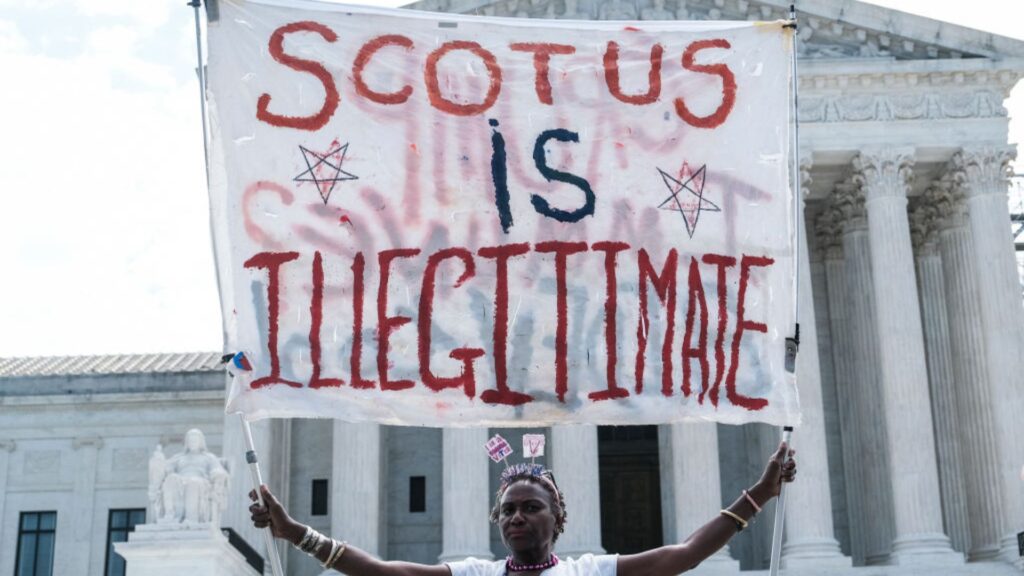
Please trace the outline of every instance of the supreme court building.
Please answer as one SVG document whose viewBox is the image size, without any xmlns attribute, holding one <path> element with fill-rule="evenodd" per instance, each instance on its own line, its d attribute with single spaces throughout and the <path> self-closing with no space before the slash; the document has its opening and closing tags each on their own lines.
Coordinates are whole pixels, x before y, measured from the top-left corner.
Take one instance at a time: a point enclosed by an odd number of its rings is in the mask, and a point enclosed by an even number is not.
<svg viewBox="0 0 1024 576">
<path fill-rule="evenodd" d="M 799 5 L 800 175 L 805 206 L 800 248 L 801 344 L 797 369 L 804 424 L 792 438 L 801 466 L 786 509 L 783 566 L 799 574 L 917 574 L 926 569 L 935 574 L 1014 574 L 1023 570 L 1016 535 L 1024 530 L 1024 314 L 1007 203 L 1009 162 L 1014 158 L 1003 101 L 1024 73 L 1024 42 L 848 0 L 806 0 Z M 25 528 L 26 514 L 53 519 L 49 533 L 54 575 L 94 575 L 111 573 L 110 543 L 125 535 L 122 516 L 140 524 L 147 506 L 147 462 L 157 443 L 175 452 L 189 427 L 204 430 L 211 450 L 228 458 L 233 479 L 223 523 L 262 551 L 262 537 L 249 526 L 245 494 L 250 486 L 239 422 L 223 414 L 225 379 L 217 353 L 0 360 L 0 575 L 13 573 L 30 531 L 38 553 L 43 530 Z M 297 519 L 387 559 L 434 562 L 467 557 L 504 557 L 499 536 L 487 520 L 500 470 L 481 448 L 490 435 L 500 432 L 515 448 L 526 429 L 421 429 L 313 420 L 260 422 L 255 430 L 267 480 Z M 563 426 L 546 429 L 547 454 L 540 460 L 552 469 L 567 498 L 568 523 L 557 553 L 628 552 L 680 541 L 756 480 L 780 433 L 764 425 L 724 426 L 707 423 L 632 427 Z M 776 0 L 422 0 L 411 8 L 521 18 L 766 20 L 787 18 L 788 2 Z M 772 512 L 698 569 L 715 574 L 768 568 Z M 282 545 L 287 575 L 310 576 L 322 572 L 317 563 Z"/>
</svg>

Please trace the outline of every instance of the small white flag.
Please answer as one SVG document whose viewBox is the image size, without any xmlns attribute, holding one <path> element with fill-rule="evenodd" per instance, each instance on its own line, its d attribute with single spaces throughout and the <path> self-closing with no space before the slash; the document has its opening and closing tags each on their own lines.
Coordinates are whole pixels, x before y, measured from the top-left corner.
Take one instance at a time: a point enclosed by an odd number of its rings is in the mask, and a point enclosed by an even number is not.
<svg viewBox="0 0 1024 576">
<path fill-rule="evenodd" d="M 523 434 L 523 454 L 524 458 L 533 458 L 544 455 L 545 437 L 543 434 Z"/>
</svg>

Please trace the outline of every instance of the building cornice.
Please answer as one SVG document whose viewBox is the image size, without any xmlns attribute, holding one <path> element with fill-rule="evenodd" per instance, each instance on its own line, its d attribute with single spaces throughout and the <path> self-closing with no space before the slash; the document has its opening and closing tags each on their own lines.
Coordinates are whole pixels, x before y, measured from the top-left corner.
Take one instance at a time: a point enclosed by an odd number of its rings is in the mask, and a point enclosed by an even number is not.
<svg viewBox="0 0 1024 576">
<path fill-rule="evenodd" d="M 90 405 L 94 407 L 104 405 L 139 404 L 171 402 L 178 403 L 186 402 L 193 403 L 224 402 L 224 392 L 208 390 L 189 390 L 191 391 L 161 392 L 84 394 L 0 396 L 0 407 L 61 406 L 71 406 Z"/>
<path fill-rule="evenodd" d="M 1024 57 L 1024 41 L 998 35 L 950 23 L 853 0 L 814 0 L 801 3 L 801 12 L 806 12 L 808 18 L 815 17 L 867 30 L 871 33 L 890 36 L 898 42 L 911 41 L 920 45 L 914 48 L 927 52 L 927 46 L 939 46 L 965 53 L 971 53 L 995 59 Z M 760 3 L 788 9 L 790 2 L 786 0 L 760 0 Z"/>
<path fill-rule="evenodd" d="M 1006 118 L 1008 114 L 1003 102 L 1024 72 L 1024 59 L 999 62 L 983 60 L 892 62 L 883 67 L 876 63 L 852 62 L 837 62 L 831 67 L 818 63 L 802 67 L 800 78 L 800 119 L 802 123 L 853 122 L 988 118 Z"/>
<path fill-rule="evenodd" d="M 120 354 L 98 355 L 22 357 L 0 358 L 0 380 L 7 378 L 29 378 L 59 376 L 98 376 L 105 375 L 186 373 L 223 371 L 220 352 L 197 352 L 190 353 Z"/>
<path fill-rule="evenodd" d="M 802 94 L 800 98 L 800 124 L 840 122 L 878 122 L 951 119 L 1005 118 L 1009 115 L 1002 103 L 1003 97 L 994 90 L 968 89 L 938 93 L 923 90 L 919 91 L 840 94 Z"/>
</svg>

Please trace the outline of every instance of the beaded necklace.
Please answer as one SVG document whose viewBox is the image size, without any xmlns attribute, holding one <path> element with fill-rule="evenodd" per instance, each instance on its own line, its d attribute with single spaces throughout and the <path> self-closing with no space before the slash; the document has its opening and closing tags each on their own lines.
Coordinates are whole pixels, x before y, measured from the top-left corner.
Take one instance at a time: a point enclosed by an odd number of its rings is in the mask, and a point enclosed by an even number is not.
<svg viewBox="0 0 1024 576">
<path fill-rule="evenodd" d="M 506 571 L 511 573 L 516 572 L 534 571 L 537 570 L 542 571 L 555 566 L 559 563 L 559 559 L 555 554 L 551 554 L 548 560 L 544 562 L 536 564 L 520 564 L 516 563 L 511 555 L 507 556 L 506 561 Z"/>
</svg>

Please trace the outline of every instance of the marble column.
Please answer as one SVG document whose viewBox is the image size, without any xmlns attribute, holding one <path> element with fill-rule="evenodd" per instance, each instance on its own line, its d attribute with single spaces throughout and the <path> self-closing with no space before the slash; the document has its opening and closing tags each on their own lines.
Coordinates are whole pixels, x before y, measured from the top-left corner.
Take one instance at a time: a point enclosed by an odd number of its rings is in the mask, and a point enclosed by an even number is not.
<svg viewBox="0 0 1024 576">
<path fill-rule="evenodd" d="M 701 526 L 719 514 L 725 502 L 722 497 L 719 465 L 717 424 L 710 422 L 687 422 L 670 425 L 671 462 L 661 464 L 670 466 L 675 505 L 674 514 L 678 541 L 682 542 Z M 731 557 L 728 546 L 724 546 L 699 566 L 703 571 L 718 573 L 739 573 L 739 562 Z M 728 495 L 729 503 L 738 495 Z"/>
<path fill-rule="evenodd" d="M 798 279 L 800 300 L 798 304 L 801 342 L 796 359 L 796 381 L 801 405 L 802 423 L 793 433 L 791 441 L 802 455 L 800 467 L 800 482 L 793 485 L 788 496 L 785 529 L 786 538 L 782 553 L 782 567 L 813 566 L 817 568 L 850 566 L 850 559 L 843 556 L 834 535 L 821 381 L 817 342 L 817 332 L 811 288 L 811 278 L 805 218 L 801 209 L 799 218 Z M 810 180 L 810 161 L 801 159 L 801 208 Z"/>
<path fill-rule="evenodd" d="M 333 427 L 332 471 L 331 482 L 331 535 L 336 538 L 344 539 L 370 554 L 381 558 L 384 551 L 381 496 L 383 479 L 382 434 L 381 426 L 373 423 L 349 423 L 335 420 Z"/>
<path fill-rule="evenodd" d="M 854 563 L 860 565 L 866 562 L 867 549 L 865 538 L 864 491 L 865 471 L 861 424 L 857 407 L 857 389 L 858 375 L 863 372 L 856 370 L 855 342 L 848 298 L 846 266 L 843 256 L 843 228 L 846 216 L 836 205 L 835 200 L 830 200 L 828 209 L 821 214 L 816 224 L 816 230 L 824 255 L 829 319 L 832 342 L 832 360 L 837 398 L 846 489 L 847 508 L 849 512 L 850 548 Z"/>
<path fill-rule="evenodd" d="M 850 548 L 854 563 L 860 565 L 865 564 L 866 552 L 864 527 L 866 522 L 864 511 L 864 451 L 861 445 L 861 423 L 858 417 L 856 388 L 858 371 L 855 363 L 854 342 L 849 314 L 846 267 L 843 257 L 843 230 L 844 214 L 830 202 L 829 207 L 821 214 L 816 222 L 816 230 L 820 244 L 824 252 L 828 313 L 832 343 L 831 349 L 840 425 L 841 453 L 845 474 L 846 500 L 849 519 Z"/>
<path fill-rule="evenodd" d="M 810 262 L 811 281 L 817 331 L 818 351 L 822 388 L 822 404 L 825 423 L 826 447 L 828 458 L 828 478 L 835 538 L 838 542 L 843 553 L 849 555 L 850 531 L 847 498 L 846 472 L 843 460 L 842 433 L 839 413 L 840 409 L 835 377 L 835 367 L 833 363 L 833 343 L 828 311 L 827 284 L 824 257 L 824 252 L 816 242 L 810 248 Z M 807 239 L 814 241 L 816 236 L 812 233 Z"/>
<path fill-rule="evenodd" d="M 963 479 L 963 462 L 960 451 L 956 391 L 948 323 L 943 266 L 938 247 L 937 224 L 938 212 L 932 195 L 927 194 L 911 213 L 911 237 L 915 252 L 916 273 L 918 281 L 931 403 L 934 424 L 944 525 L 955 550 L 965 554 L 970 546 L 970 533 L 968 525 L 965 487 Z"/>
<path fill-rule="evenodd" d="M 92 549 L 93 523 L 94 519 L 98 452 L 102 444 L 102 439 L 97 437 L 80 437 L 72 440 L 72 446 L 76 452 L 75 477 L 73 488 L 72 533 L 70 540 L 75 551 L 67 554 L 77 560 L 64 566 L 68 574 L 88 574 Z"/>
<path fill-rule="evenodd" d="M 1016 533 L 1024 529 L 1024 489 L 1019 471 L 1024 463 L 1024 420 L 1024 349 L 1024 312 L 1012 238 L 1010 234 L 1007 189 L 1010 162 L 1016 154 L 1013 148 L 1001 146 L 969 149 L 962 153 L 969 220 L 969 227 L 977 269 L 984 272 L 984 290 L 979 292 L 987 361 L 991 378 L 998 445 L 1002 456 L 997 464 L 1003 487 L 1004 524 L 1000 550 L 1007 561 L 1019 561 L 1016 546 Z"/>
<path fill-rule="evenodd" d="M 938 232 L 951 345 L 954 388 L 958 408 L 957 419 L 961 424 L 958 433 L 960 441 L 969 525 L 970 543 L 967 550 L 970 560 L 991 559 L 998 555 L 1002 521 L 1002 486 L 999 479 L 997 462 L 999 458 L 994 421 L 991 382 L 985 355 L 985 345 L 978 294 L 980 290 L 962 198 L 960 188 L 951 180 L 929 189 L 927 200 L 939 210 Z"/>
<path fill-rule="evenodd" d="M 4 518 L 9 470 L 10 453 L 16 448 L 16 443 L 12 440 L 0 439 L 0 519 Z M 4 528 L 5 522 L 0 522 L 0 542 L 5 542 L 4 537 Z"/>
<path fill-rule="evenodd" d="M 550 428 L 550 449 L 551 469 L 566 499 L 566 509 L 569 516 L 565 531 L 559 538 L 555 548 L 559 554 L 569 557 L 576 557 L 585 553 L 600 554 L 604 552 L 601 541 L 600 498 L 597 427 L 593 425 L 563 425 Z"/>
<path fill-rule="evenodd" d="M 490 548 L 490 529 L 488 520 L 490 505 L 488 460 L 485 456 L 484 446 L 488 438 L 488 430 L 484 428 L 469 428 L 459 429 L 445 428 L 443 432 L 443 450 L 442 495 L 443 505 L 442 528 L 442 551 L 438 562 L 458 561 L 470 557 L 485 559 L 493 558 Z"/>
<path fill-rule="evenodd" d="M 897 565 L 963 562 L 963 558 L 952 550 L 949 539 L 943 532 L 941 502 L 922 327 L 907 213 L 907 191 L 912 176 L 913 150 L 888 148 L 862 151 L 854 161 L 865 198 L 873 282 L 877 297 L 875 301 L 881 384 L 890 459 L 890 478 L 893 495 L 895 536 L 892 560 Z"/>
<path fill-rule="evenodd" d="M 892 548 L 894 530 L 892 491 L 889 476 L 888 432 L 880 401 L 882 393 L 878 369 L 879 357 L 875 311 L 875 293 L 864 201 L 859 185 L 847 181 L 837 186 L 835 192 L 836 207 L 843 213 L 843 244 L 845 283 L 850 339 L 849 366 L 852 413 L 857 436 L 856 447 L 858 451 L 848 464 L 855 474 L 852 481 L 860 486 L 859 516 L 863 521 L 859 532 L 863 535 L 864 564 L 888 564 Z"/>
</svg>

